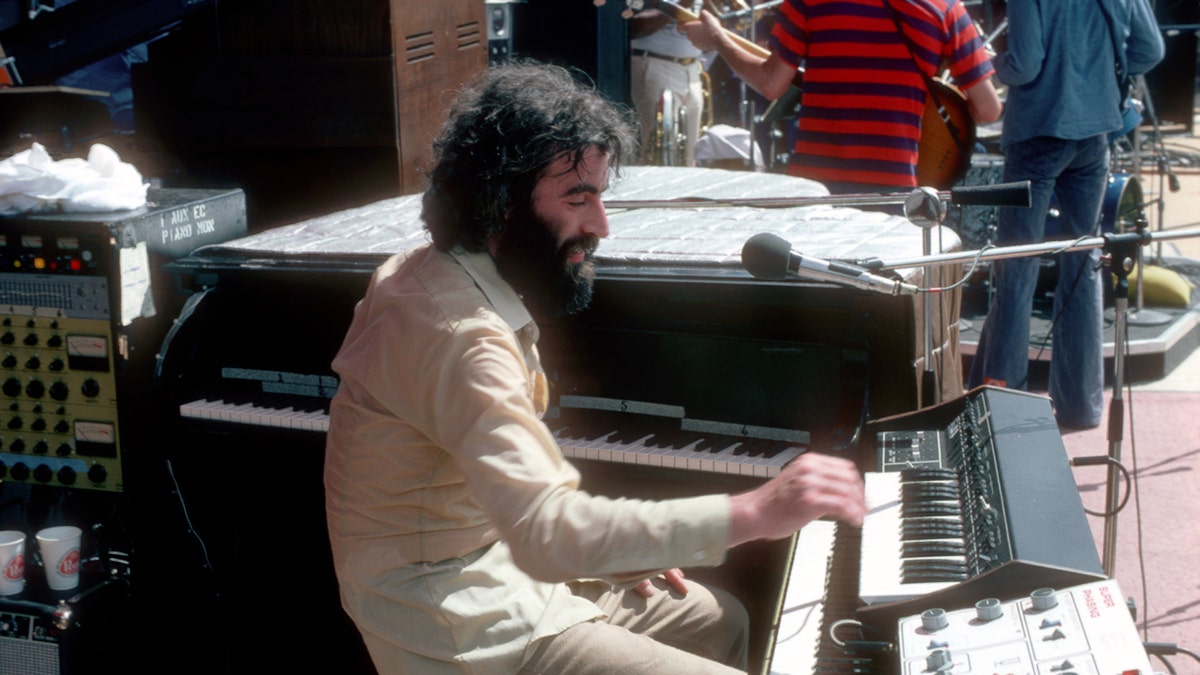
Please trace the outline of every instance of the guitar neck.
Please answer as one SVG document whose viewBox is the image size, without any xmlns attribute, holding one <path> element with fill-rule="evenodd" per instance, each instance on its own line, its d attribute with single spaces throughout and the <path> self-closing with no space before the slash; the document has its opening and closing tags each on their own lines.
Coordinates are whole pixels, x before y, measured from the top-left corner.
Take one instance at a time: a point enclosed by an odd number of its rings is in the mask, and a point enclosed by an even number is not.
<svg viewBox="0 0 1200 675">
<path fill-rule="evenodd" d="M 656 9 L 679 23 L 684 23 L 699 20 L 699 16 L 692 12 L 669 0 L 647 0 L 644 4 L 645 9 Z M 763 58 L 768 58 L 770 54 L 768 50 L 732 31 L 723 28 L 724 33 L 730 37 L 734 42 L 754 55 Z"/>
</svg>

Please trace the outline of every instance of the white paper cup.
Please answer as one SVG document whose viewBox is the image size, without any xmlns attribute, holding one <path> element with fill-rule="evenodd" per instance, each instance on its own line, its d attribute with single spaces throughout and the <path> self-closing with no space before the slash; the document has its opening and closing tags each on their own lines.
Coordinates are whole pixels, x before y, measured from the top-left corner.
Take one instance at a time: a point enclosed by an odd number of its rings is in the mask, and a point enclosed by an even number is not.
<svg viewBox="0 0 1200 675">
<path fill-rule="evenodd" d="M 79 580 L 81 529 L 74 526 L 57 526 L 39 530 L 36 535 L 48 587 L 52 590 L 68 590 L 77 588 Z"/>
<path fill-rule="evenodd" d="M 22 592 L 25 584 L 24 573 L 25 536 L 23 532 L 12 530 L 0 531 L 0 596 L 14 595 Z"/>
</svg>

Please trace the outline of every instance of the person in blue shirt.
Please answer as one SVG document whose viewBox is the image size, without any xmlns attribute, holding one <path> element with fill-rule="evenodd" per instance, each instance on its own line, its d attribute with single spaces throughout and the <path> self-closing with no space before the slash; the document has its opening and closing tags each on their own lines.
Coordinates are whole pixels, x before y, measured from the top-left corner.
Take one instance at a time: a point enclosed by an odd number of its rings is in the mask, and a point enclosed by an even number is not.
<svg viewBox="0 0 1200 675">
<path fill-rule="evenodd" d="M 999 214 L 997 245 L 1008 246 L 1044 242 L 1046 219 L 1052 196 L 1057 198 L 1060 211 L 1058 240 L 1096 235 L 1109 173 L 1109 134 L 1122 129 L 1121 101 L 1115 65 L 1118 61 L 1133 77 L 1149 71 L 1164 55 L 1164 42 L 1147 0 L 1009 0 L 1007 49 L 993 61 L 999 78 L 1008 86 L 1001 142 L 1004 158 L 1003 181 L 1031 181 L 1031 207 L 1003 207 Z M 1101 423 L 1104 383 L 1102 281 L 1098 249 L 1057 254 L 1058 279 L 1053 302 L 1052 350 L 1048 387 L 1060 428 L 1093 428 Z M 994 294 L 968 378 L 968 387 L 989 384 L 1027 390 L 1030 317 L 1040 264 L 1036 256 L 995 261 Z"/>
</svg>

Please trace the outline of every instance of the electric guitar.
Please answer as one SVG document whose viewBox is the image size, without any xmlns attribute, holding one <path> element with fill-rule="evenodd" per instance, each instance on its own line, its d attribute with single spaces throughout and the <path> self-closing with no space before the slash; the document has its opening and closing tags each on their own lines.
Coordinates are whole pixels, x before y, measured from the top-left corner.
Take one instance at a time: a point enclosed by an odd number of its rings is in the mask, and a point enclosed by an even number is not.
<svg viewBox="0 0 1200 675">
<path fill-rule="evenodd" d="M 939 78 L 930 78 L 926 80 L 930 90 L 922 119 L 917 171 L 918 185 L 947 190 L 961 180 L 970 167 L 970 160 L 976 140 L 976 129 L 974 121 L 970 114 L 965 94 L 955 86 Z"/>
<path fill-rule="evenodd" d="M 931 88 L 923 116 L 917 168 L 918 185 L 947 190 L 962 178 L 970 166 L 970 158 L 976 139 L 975 124 L 970 115 L 965 94 L 955 86 L 938 78 L 931 78 Z M 700 19 L 696 14 L 668 0 L 627 0 L 626 18 L 639 11 L 654 9 L 681 23 Z M 769 50 L 727 29 L 723 29 L 735 42 L 752 54 L 764 58 L 771 56 Z M 802 69 L 793 81 L 793 85 L 802 89 Z"/>
</svg>

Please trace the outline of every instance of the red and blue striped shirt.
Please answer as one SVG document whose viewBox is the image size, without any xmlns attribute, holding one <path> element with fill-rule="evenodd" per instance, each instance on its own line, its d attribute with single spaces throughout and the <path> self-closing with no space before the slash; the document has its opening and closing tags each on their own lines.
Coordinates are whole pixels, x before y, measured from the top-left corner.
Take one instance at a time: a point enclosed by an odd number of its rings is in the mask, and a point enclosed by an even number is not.
<svg viewBox="0 0 1200 675">
<path fill-rule="evenodd" d="M 959 0 L 889 0 L 910 41 L 901 37 L 891 14 L 881 0 L 786 0 L 777 13 L 769 45 L 785 62 L 804 69 L 797 139 L 789 160 L 789 173 L 825 182 L 846 182 L 898 187 L 915 187 L 921 120 L 928 96 L 923 74 L 932 77 L 948 68 L 952 80 L 964 92 L 992 75 L 994 71 L 975 26 Z M 910 54 L 909 41 L 917 48 Z M 918 71 L 913 56 L 925 73 Z"/>
</svg>

